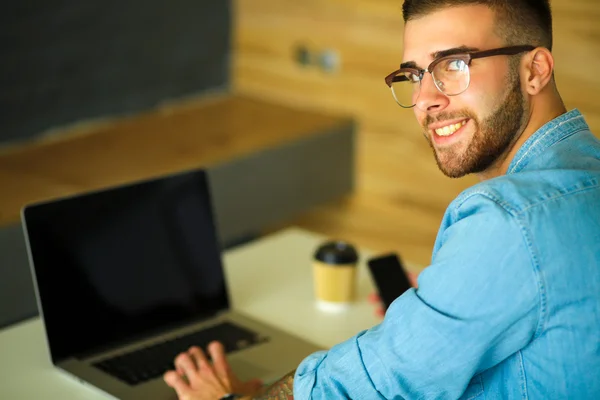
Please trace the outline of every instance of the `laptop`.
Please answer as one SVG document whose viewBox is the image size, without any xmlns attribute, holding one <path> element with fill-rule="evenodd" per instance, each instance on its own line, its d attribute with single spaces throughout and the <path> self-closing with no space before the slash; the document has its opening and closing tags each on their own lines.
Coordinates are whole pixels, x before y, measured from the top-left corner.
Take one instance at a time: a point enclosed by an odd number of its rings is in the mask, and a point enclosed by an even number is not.
<svg viewBox="0 0 600 400">
<path fill-rule="evenodd" d="M 213 339 L 223 342 L 233 369 L 241 379 L 261 378 L 266 382 L 273 381 L 295 369 L 303 358 L 321 348 L 232 309 L 216 226 L 209 180 L 205 170 L 200 169 L 161 176 L 128 184 L 26 205 L 20 212 L 39 311 L 53 365 L 64 373 L 117 399 L 176 399 L 176 393 L 162 381 L 164 372 L 172 368 L 175 356 L 195 344 L 203 348 Z"/>
</svg>

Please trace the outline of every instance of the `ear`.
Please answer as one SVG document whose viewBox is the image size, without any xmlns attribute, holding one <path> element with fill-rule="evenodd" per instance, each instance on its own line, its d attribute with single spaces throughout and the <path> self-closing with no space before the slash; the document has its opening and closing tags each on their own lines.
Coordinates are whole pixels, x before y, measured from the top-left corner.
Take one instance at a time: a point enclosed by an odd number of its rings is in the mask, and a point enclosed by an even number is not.
<svg viewBox="0 0 600 400">
<path fill-rule="evenodd" d="M 545 88 L 552 78 L 554 67 L 554 60 L 550 51 L 545 48 L 537 48 L 524 58 L 525 64 L 526 91 L 531 95 L 535 95 L 541 92 Z"/>
</svg>

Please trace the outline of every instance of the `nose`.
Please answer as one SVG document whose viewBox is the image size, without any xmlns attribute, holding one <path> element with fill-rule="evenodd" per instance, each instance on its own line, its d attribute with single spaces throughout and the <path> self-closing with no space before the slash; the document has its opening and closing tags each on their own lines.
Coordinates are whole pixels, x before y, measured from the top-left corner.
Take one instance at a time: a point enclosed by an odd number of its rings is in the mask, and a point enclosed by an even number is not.
<svg viewBox="0 0 600 400">
<path fill-rule="evenodd" d="M 420 84 L 420 91 L 415 103 L 418 109 L 424 112 L 438 112 L 446 108 L 449 103 L 449 98 L 438 90 L 431 75 L 431 74 L 426 73 Z"/>
</svg>

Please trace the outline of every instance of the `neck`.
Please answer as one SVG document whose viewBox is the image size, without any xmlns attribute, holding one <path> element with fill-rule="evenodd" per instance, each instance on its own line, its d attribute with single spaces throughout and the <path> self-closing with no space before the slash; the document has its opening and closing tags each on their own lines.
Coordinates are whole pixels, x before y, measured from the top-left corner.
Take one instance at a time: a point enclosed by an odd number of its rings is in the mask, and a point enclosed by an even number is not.
<svg viewBox="0 0 600 400">
<path fill-rule="evenodd" d="M 561 115 L 567 112 L 566 108 L 560 96 L 555 90 L 547 88 L 553 92 L 547 93 L 544 99 L 536 99 L 530 103 L 529 111 L 522 132 L 517 135 L 505 153 L 497 159 L 497 160 L 491 167 L 477 175 L 480 180 L 485 180 L 506 174 L 509 166 L 518 151 L 527 140 L 544 125 Z"/>
</svg>

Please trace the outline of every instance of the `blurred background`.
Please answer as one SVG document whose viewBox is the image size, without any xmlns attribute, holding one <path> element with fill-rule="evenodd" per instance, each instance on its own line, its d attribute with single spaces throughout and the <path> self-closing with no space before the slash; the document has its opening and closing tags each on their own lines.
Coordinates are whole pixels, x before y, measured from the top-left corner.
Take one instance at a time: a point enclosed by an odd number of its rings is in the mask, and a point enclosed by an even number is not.
<svg viewBox="0 0 600 400">
<path fill-rule="evenodd" d="M 441 174 L 411 112 L 397 107 L 383 78 L 402 62 L 402 0 L 234 0 L 192 1 L 45 0 L 6 3 L 0 17 L 0 85 L 0 225 L 12 229 L 18 221 L 20 208 L 27 202 L 76 192 L 191 166 L 226 160 L 299 138 L 299 127 L 316 136 L 331 122 L 352 120 L 356 127 L 352 190 L 266 224 L 260 230 L 266 232 L 293 225 L 351 241 L 377 251 L 396 251 L 412 262 L 427 266 L 439 224 L 447 204 L 463 189 L 476 182 L 476 178 L 450 179 Z M 600 30 L 596 23 L 600 17 L 600 3 L 596 0 L 553 0 L 556 73 L 559 89 L 569 109 L 580 108 L 596 134 L 600 131 L 600 95 Z M 4 248 L 18 246 L 19 236 L 4 240 Z M 190 145 L 189 137 L 176 132 L 193 132 L 194 146 Z M 312 165 L 309 153 L 301 162 Z M 203 136 L 212 124 L 218 128 Z"/>
</svg>

